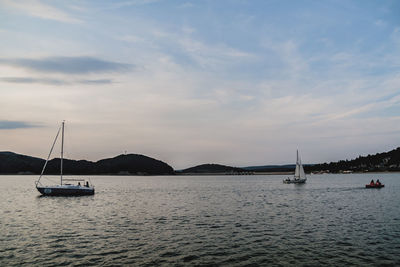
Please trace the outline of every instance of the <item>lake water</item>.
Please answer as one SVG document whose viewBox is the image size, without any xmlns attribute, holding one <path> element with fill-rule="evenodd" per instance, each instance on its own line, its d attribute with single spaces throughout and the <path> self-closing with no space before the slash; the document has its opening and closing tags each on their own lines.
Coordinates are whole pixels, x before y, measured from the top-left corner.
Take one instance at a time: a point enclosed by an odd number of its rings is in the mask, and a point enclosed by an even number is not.
<svg viewBox="0 0 400 267">
<path fill-rule="evenodd" d="M 90 178 L 97 188 L 95 196 L 73 197 L 40 197 L 34 186 L 35 176 L 0 176 L 0 266 L 26 265 L 49 266 L 88 266 L 92 265 L 111 266 L 125 265 L 138 266 L 197 266 L 201 265 L 228 266 L 293 266 L 306 265 L 310 266 L 331 265 L 337 266 L 358 265 L 400 266 L 400 173 L 380 174 L 312 175 L 305 185 L 282 184 L 283 176 L 160 176 L 156 177 L 126 176 L 99 176 Z M 365 189 L 364 185 L 379 176 L 386 188 L 378 189 Z"/>
</svg>

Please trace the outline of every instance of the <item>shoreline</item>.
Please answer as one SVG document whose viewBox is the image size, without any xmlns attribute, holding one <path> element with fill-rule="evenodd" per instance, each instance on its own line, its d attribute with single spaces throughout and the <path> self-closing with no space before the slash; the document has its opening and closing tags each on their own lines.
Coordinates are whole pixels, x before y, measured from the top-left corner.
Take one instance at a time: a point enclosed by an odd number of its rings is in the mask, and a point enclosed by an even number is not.
<svg viewBox="0 0 400 267">
<path fill-rule="evenodd" d="M 243 176 L 266 175 L 292 175 L 295 173 L 293 172 L 265 172 L 243 173 L 244 174 L 234 173 L 186 173 L 164 174 L 106 174 L 63 174 L 66 176 Z M 305 173 L 310 176 L 319 175 L 329 175 L 333 174 L 335 175 L 340 174 L 344 175 L 359 174 L 375 174 L 396 173 L 400 173 L 400 171 L 378 171 L 374 172 L 363 172 L 341 173 Z M 10 174 L 0 174 L 0 176 L 37 176 L 41 174 L 13 173 Z M 59 174 L 50 174 L 44 176 L 59 176 Z"/>
</svg>

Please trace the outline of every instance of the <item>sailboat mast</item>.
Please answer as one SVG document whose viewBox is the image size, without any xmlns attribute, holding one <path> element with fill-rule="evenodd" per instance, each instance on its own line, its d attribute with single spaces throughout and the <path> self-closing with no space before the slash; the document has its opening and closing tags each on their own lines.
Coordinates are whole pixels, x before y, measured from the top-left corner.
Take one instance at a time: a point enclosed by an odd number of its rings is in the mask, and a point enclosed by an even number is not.
<svg viewBox="0 0 400 267">
<path fill-rule="evenodd" d="M 62 124 L 62 136 L 61 151 L 61 172 L 60 170 L 61 177 L 60 175 L 61 179 L 61 185 L 62 185 L 63 169 L 63 155 L 64 139 L 64 125 L 65 121 L 63 121 Z"/>
<path fill-rule="evenodd" d="M 299 160 L 298 149 L 297 151 L 296 164 L 294 177 L 295 179 L 300 177 L 300 171 Z"/>
</svg>

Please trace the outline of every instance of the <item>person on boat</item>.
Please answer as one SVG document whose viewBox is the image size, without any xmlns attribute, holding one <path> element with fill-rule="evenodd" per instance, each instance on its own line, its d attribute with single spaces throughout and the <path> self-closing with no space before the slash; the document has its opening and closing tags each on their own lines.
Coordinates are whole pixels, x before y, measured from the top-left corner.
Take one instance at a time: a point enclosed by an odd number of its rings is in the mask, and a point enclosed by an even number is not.
<svg viewBox="0 0 400 267">
<path fill-rule="evenodd" d="M 86 187 L 89 187 L 89 183 L 90 182 L 86 181 Z"/>
<path fill-rule="evenodd" d="M 78 182 L 78 186 L 81 186 L 80 182 Z"/>
<path fill-rule="evenodd" d="M 371 186 L 374 186 L 375 184 L 373 178 L 370 183 Z"/>
<path fill-rule="evenodd" d="M 380 184 L 382 183 L 378 180 L 380 179 L 377 179 L 376 184 L 378 186 L 382 185 Z"/>
</svg>

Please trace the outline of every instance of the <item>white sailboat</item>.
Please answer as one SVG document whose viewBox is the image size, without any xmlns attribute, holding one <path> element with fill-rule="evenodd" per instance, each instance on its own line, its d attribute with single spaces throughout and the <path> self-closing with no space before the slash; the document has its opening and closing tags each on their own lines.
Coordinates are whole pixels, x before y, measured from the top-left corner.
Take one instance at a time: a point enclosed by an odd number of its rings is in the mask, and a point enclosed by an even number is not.
<svg viewBox="0 0 400 267">
<path fill-rule="evenodd" d="M 61 126 L 58 130 L 56 137 L 53 143 L 49 154 L 43 167 L 41 174 L 39 178 L 36 182 L 36 187 L 39 192 L 43 195 L 50 196 L 72 196 L 89 195 L 93 195 L 95 191 L 94 190 L 94 186 L 89 184 L 89 182 L 84 179 L 71 179 L 63 178 L 63 159 L 64 137 L 64 126 L 65 122 L 63 121 Z M 43 175 L 49 159 L 60 132 L 61 129 L 62 135 L 61 150 L 60 173 L 60 179 L 61 181 L 59 185 L 49 186 L 44 186 L 40 183 L 40 179 L 41 179 Z M 69 182 L 76 182 L 79 184 L 72 184 Z M 84 183 L 81 185 L 80 183 Z"/>
<path fill-rule="evenodd" d="M 294 176 L 291 180 L 289 177 L 283 180 L 283 183 L 287 183 L 288 184 L 293 183 L 297 184 L 304 183 L 306 182 L 307 178 L 305 174 L 304 169 L 302 165 L 298 150 L 297 151 L 297 156 L 295 172 Z"/>
</svg>

